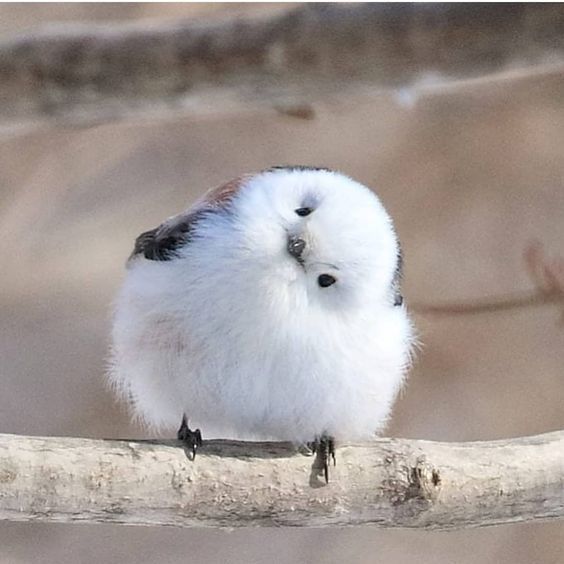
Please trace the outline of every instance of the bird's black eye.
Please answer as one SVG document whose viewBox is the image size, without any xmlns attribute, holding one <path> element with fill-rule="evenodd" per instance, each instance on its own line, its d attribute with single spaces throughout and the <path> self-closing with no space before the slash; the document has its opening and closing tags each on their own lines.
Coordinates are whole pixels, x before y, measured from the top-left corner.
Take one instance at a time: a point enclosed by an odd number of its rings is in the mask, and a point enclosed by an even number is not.
<svg viewBox="0 0 564 564">
<path fill-rule="evenodd" d="M 329 274 L 324 273 L 324 274 L 319 275 L 318 279 L 318 283 L 320 287 L 324 288 L 328 287 L 332 285 L 336 282 L 336 278 Z"/>
<path fill-rule="evenodd" d="M 297 209 L 296 208 L 295 212 L 298 216 L 303 217 L 307 216 L 313 212 L 313 208 L 309 207 L 302 207 Z"/>
</svg>

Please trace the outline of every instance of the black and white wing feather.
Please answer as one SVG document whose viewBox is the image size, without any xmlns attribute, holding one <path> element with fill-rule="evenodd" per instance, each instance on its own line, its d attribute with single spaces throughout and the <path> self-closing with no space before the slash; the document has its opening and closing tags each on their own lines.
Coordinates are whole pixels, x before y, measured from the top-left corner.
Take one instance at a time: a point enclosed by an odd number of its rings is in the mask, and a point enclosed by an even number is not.
<svg viewBox="0 0 564 564">
<path fill-rule="evenodd" d="M 159 226 L 143 233 L 137 237 L 133 251 L 129 257 L 129 261 L 141 256 L 148 260 L 159 261 L 168 261 L 177 258 L 179 249 L 189 243 L 194 234 L 198 222 L 211 213 L 221 213 L 229 209 L 229 203 L 250 176 L 241 176 L 207 192 L 203 198 L 192 207 L 181 213 L 168 219 Z"/>
<path fill-rule="evenodd" d="M 131 260 L 142 255 L 145 259 L 156 261 L 167 261 L 176 258 L 179 249 L 189 242 L 197 223 L 204 215 L 203 211 L 186 210 L 187 211 L 172 217 L 167 220 L 158 227 L 142 233 L 136 238 L 134 248 L 129 258 Z"/>
</svg>

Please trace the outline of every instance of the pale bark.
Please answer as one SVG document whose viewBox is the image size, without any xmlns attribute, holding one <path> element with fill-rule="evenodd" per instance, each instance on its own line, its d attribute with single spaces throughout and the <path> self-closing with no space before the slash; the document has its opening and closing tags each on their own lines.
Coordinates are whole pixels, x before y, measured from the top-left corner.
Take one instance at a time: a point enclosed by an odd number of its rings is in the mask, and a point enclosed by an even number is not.
<svg viewBox="0 0 564 564">
<path fill-rule="evenodd" d="M 308 119 L 315 113 L 309 104 L 334 94 L 343 96 L 386 88 L 399 89 L 420 81 L 479 77 L 507 69 L 529 69 L 542 64 L 561 64 L 564 60 L 564 8 L 562 4 L 370 4 L 310 4 L 266 17 L 251 17 L 205 23 L 73 25 L 46 28 L 0 42 L 0 124 L 55 120 L 81 123 L 167 112 L 201 112 L 240 107 L 270 106 L 288 114 Z"/>
<path fill-rule="evenodd" d="M 0 435 L 0 518 L 14 521 L 99 522 L 194 527 L 295 526 L 344 526 L 369 524 L 384 527 L 410 527 L 428 529 L 448 529 L 564 517 L 564 430 L 532 437 L 473 443 L 446 443 L 400 439 L 382 439 L 363 445 L 339 445 L 336 466 L 331 468 L 331 482 L 325 485 L 314 460 L 285 443 L 250 443 L 214 440 L 206 443 L 193 462 L 176 442 L 95 440 L 75 438 L 48 438 Z"/>
</svg>

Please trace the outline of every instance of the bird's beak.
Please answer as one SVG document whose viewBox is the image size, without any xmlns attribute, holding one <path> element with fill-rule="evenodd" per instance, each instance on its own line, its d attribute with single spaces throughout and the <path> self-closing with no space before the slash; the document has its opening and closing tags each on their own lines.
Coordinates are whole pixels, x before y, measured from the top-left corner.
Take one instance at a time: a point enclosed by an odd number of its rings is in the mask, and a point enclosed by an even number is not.
<svg viewBox="0 0 564 564">
<path fill-rule="evenodd" d="M 301 264 L 303 263 L 302 255 L 304 251 L 306 246 L 306 242 L 301 238 L 297 236 L 289 236 L 287 246 L 288 253 L 294 258 Z"/>
</svg>

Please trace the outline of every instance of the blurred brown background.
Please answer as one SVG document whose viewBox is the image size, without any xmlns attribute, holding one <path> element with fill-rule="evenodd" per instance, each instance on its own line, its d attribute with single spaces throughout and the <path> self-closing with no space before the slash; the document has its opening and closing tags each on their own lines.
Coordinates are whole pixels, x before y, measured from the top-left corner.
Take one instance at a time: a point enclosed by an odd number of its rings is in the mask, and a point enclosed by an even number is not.
<svg viewBox="0 0 564 564">
<path fill-rule="evenodd" d="M 376 189 L 396 221 L 406 254 L 405 292 L 409 303 L 433 303 L 508 294 L 533 287 L 522 262 L 523 249 L 533 237 L 542 240 L 549 254 L 564 254 L 564 72 L 552 71 L 525 76 L 469 82 L 448 88 L 430 88 L 417 98 L 389 93 L 349 103 L 315 106 L 315 119 L 305 120 L 269 113 L 127 122 L 80 129 L 56 127 L 0 136 L 0 328 L 0 433 L 102 437 L 142 437 L 144 431 L 130 424 L 125 413 L 104 387 L 104 368 L 112 299 L 123 275 L 123 266 L 135 235 L 185 207 L 206 188 L 242 173 L 281 163 L 319 164 L 338 168 Z M 517 525 L 443 533 L 360 528 L 344 530 L 181 530 L 139 527 L 0 523 L 0 562 L 236 562 L 374 562 L 555 564 L 564 562 L 564 523 Z M 544 307 L 470 316 L 416 319 L 423 347 L 405 393 L 399 401 L 389 433 L 398 436 L 451 440 L 467 440 L 519 436 L 564 428 L 564 327 L 558 307 Z M 80 4 L 70 5 L 5 5 L 0 5 L 0 37 L 50 21 L 93 20 L 168 19 L 285 9 L 277 5 Z"/>
</svg>

